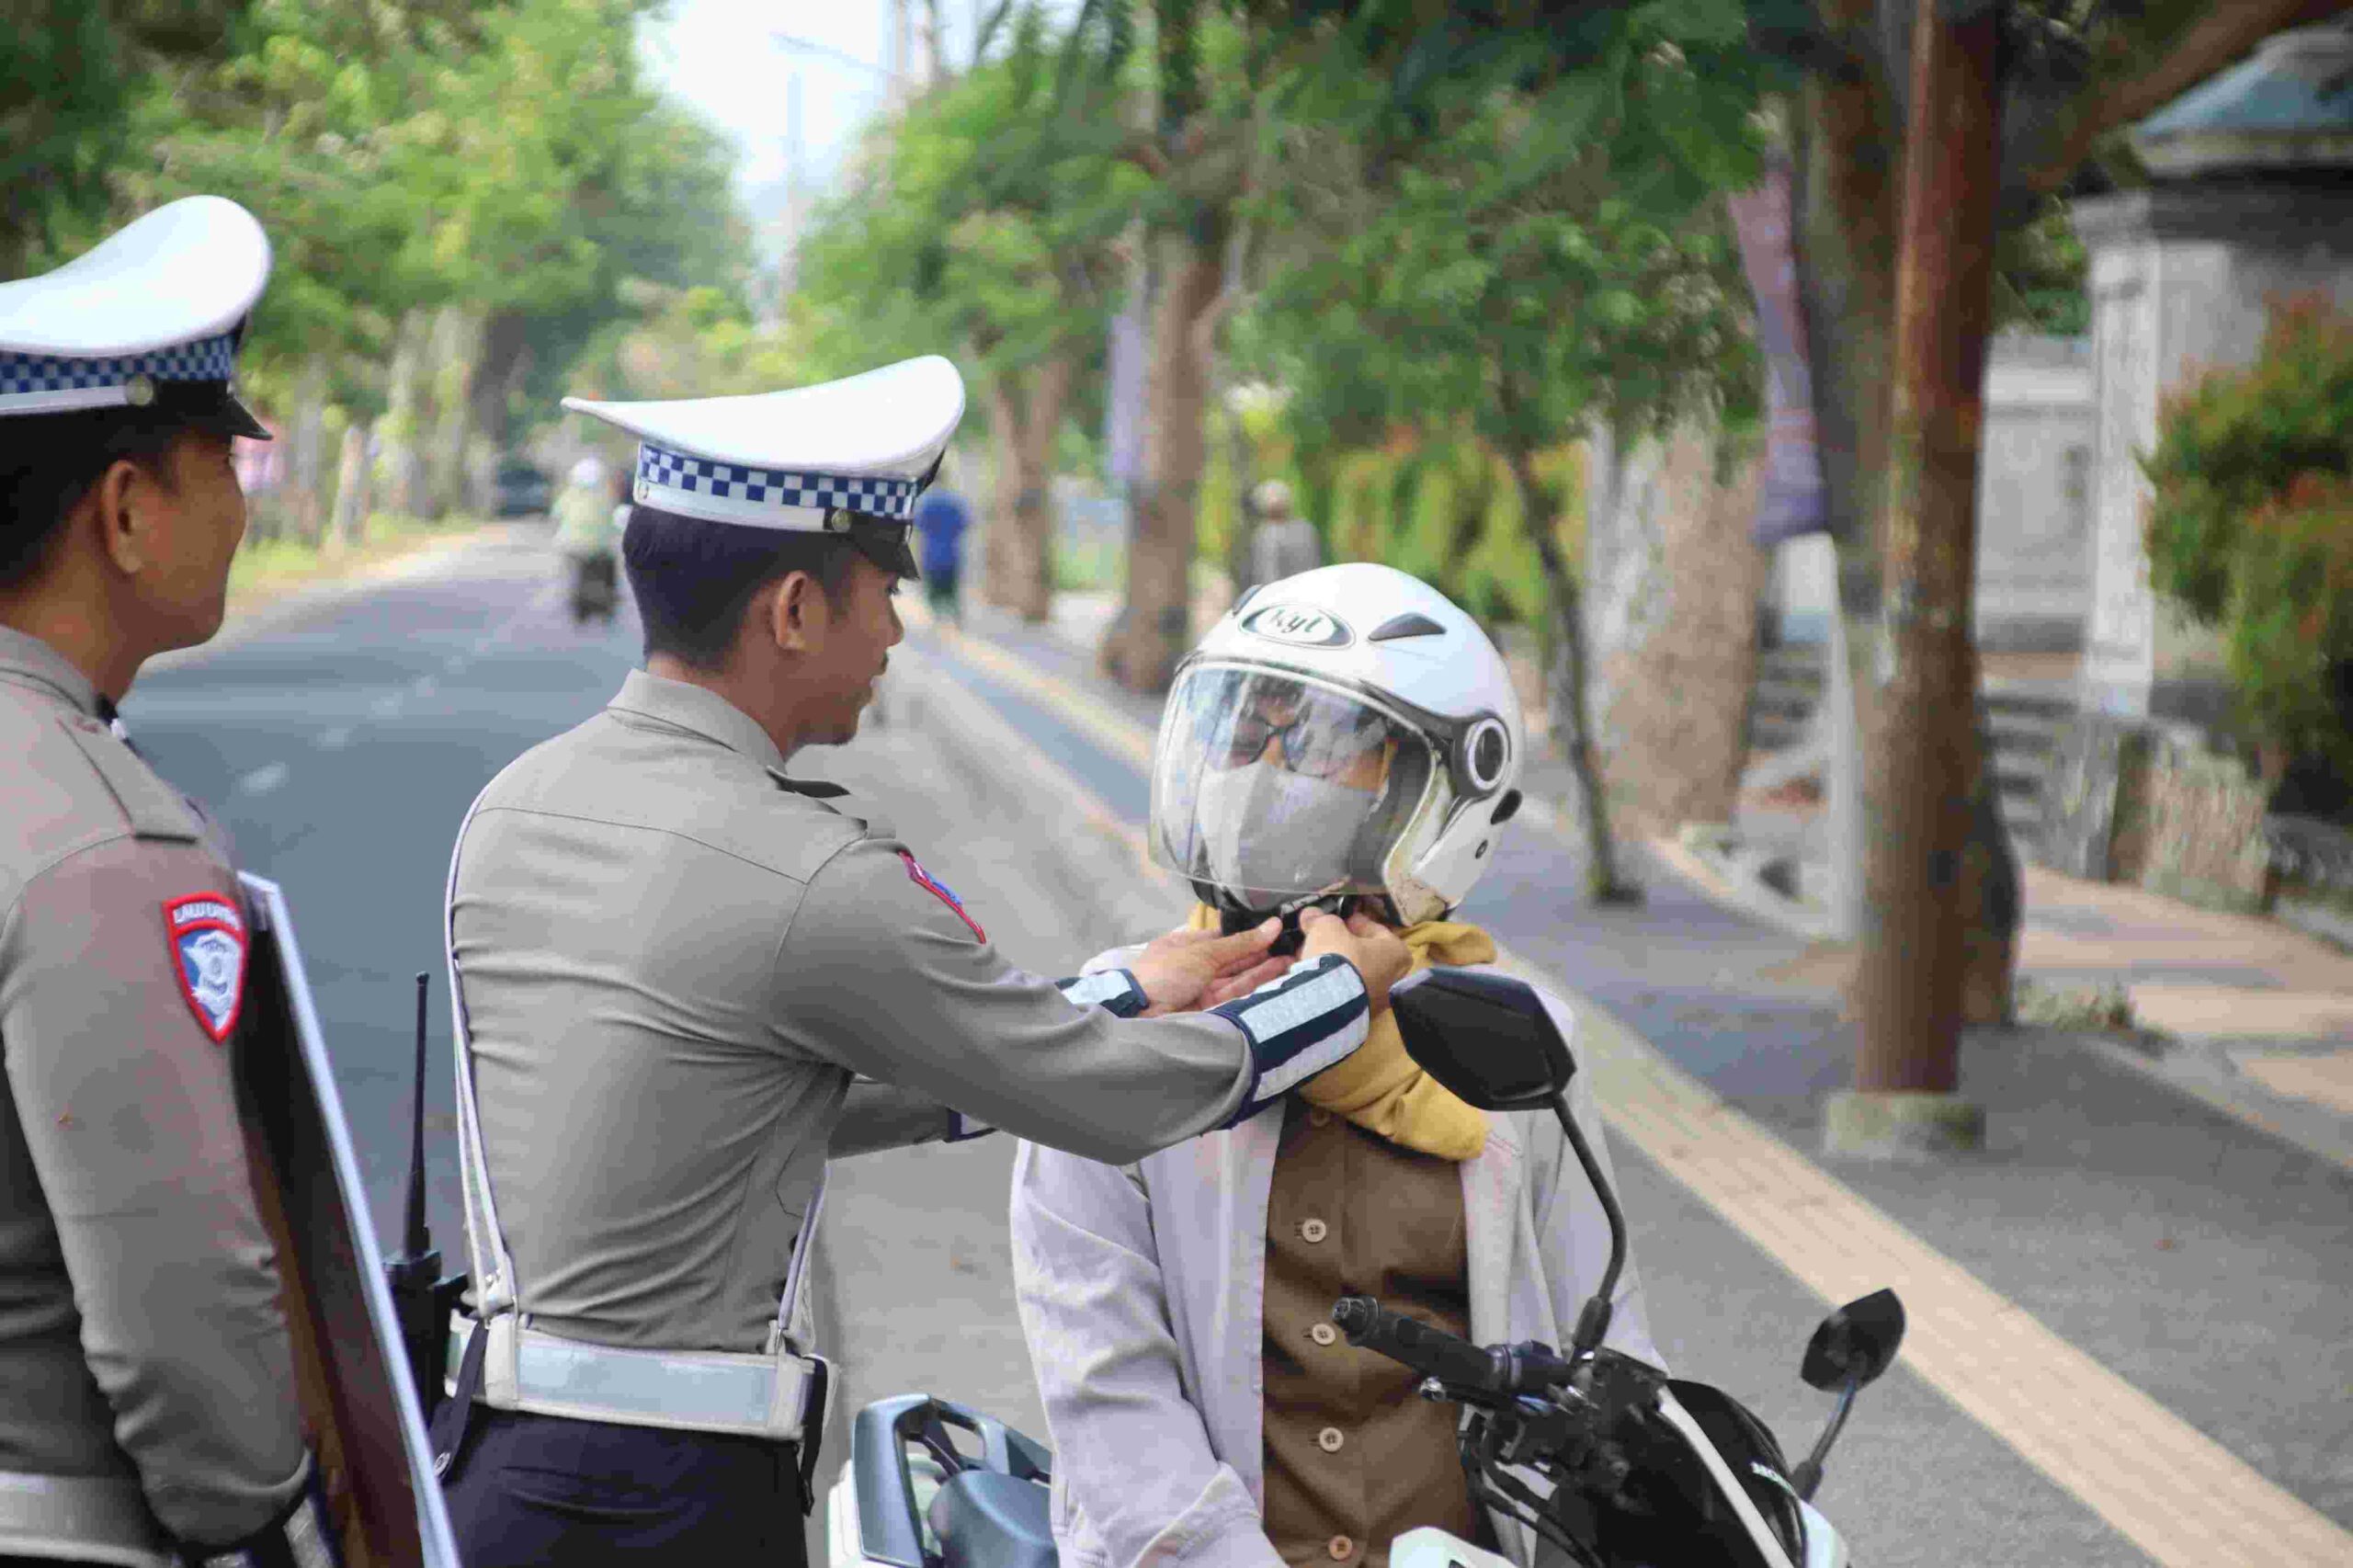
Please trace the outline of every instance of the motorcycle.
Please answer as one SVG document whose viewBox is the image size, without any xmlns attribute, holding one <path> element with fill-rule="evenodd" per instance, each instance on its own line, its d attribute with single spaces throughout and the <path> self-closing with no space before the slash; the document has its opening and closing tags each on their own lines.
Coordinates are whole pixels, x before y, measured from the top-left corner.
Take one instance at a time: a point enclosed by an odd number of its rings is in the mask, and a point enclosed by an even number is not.
<svg viewBox="0 0 2353 1568">
<path fill-rule="evenodd" d="M 592 619 L 610 621 L 616 611 L 618 589 L 616 562 L 609 552 L 576 555 L 571 562 L 571 610 L 575 626 Z"/>
<path fill-rule="evenodd" d="M 1490 971 L 1433 968 L 1393 994 L 1397 1020 L 1415 1061 L 1463 1100 L 1490 1110 L 1552 1109 L 1603 1205 L 1613 1244 L 1602 1282 L 1582 1311 L 1566 1354 L 1535 1342 L 1482 1347 L 1354 1295 L 1336 1301 L 1332 1316 L 1347 1338 L 1421 1372 L 1420 1396 L 1461 1407 L 1458 1443 L 1474 1500 L 1529 1527 L 1583 1568 L 1847 1568 L 1843 1538 L 1811 1501 L 1859 1392 L 1892 1364 L 1905 1327 L 1902 1304 L 1884 1290 L 1834 1311 L 1811 1337 L 1800 1372 L 1804 1381 L 1838 1398 L 1824 1432 L 1803 1461 L 1790 1467 L 1766 1424 L 1718 1389 L 1668 1376 L 1602 1345 L 1626 1248 L 1623 1215 L 1564 1098 L 1575 1064 L 1534 991 Z M 870 1403 L 854 1418 L 850 1457 L 827 1502 L 831 1568 L 1057 1568 L 1048 1506 L 1052 1458 L 1047 1448 L 986 1415 L 923 1394 L 908 1394 Z M 1392 1568 L 1514 1568 L 1507 1558 L 1427 1526 L 1398 1536 L 1391 1546 Z"/>
</svg>

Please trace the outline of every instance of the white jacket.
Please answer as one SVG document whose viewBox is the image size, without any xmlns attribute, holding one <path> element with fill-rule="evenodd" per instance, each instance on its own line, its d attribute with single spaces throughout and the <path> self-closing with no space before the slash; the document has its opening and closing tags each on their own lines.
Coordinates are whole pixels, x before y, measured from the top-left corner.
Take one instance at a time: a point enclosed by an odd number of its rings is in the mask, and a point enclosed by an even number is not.
<svg viewBox="0 0 2353 1568">
<path fill-rule="evenodd" d="M 1263 1298 L 1269 1193 L 1283 1117 L 1279 1101 L 1248 1121 L 1118 1168 L 1023 1142 L 1015 1163 L 1011 1218 L 1017 1297 L 1054 1448 L 1052 1525 L 1063 1568 L 1283 1568 L 1263 1528 Z M 1609 1244 L 1605 1214 L 1555 1119 L 1548 1113 L 1492 1114 L 1485 1152 L 1463 1165 L 1471 1336 L 1482 1345 L 1531 1339 L 1561 1346 L 1606 1267 Z M 1631 1261 L 1619 1279 L 1609 1345 L 1657 1365 Z M 1604 1168 L 1610 1168 L 1599 1118 L 1582 1077 L 1571 1085 L 1572 1112 Z M 1520 1524 L 1497 1517 L 1497 1540 L 1522 1568 L 1534 1563 L 1536 1539 Z M 1544 1004 L 1574 1047 L 1574 1014 L 1549 992 Z"/>
</svg>

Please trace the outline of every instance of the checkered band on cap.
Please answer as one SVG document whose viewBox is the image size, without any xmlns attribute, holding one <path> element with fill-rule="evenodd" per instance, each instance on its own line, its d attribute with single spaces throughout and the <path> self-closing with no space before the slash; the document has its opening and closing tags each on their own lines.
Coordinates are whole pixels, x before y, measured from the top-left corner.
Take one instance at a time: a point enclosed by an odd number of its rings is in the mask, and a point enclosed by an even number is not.
<svg viewBox="0 0 2353 1568">
<path fill-rule="evenodd" d="M 233 332 L 132 356 L 104 358 L 79 358 L 0 350 L 0 399 L 64 392 L 99 392 L 127 387 L 135 376 L 159 381 L 229 381 L 233 370 L 237 337 Z"/>
<path fill-rule="evenodd" d="M 646 443 L 640 448 L 636 477 L 644 484 L 783 513 L 793 509 L 842 510 L 902 521 L 911 518 L 921 486 L 916 481 L 772 471 L 689 457 Z"/>
</svg>

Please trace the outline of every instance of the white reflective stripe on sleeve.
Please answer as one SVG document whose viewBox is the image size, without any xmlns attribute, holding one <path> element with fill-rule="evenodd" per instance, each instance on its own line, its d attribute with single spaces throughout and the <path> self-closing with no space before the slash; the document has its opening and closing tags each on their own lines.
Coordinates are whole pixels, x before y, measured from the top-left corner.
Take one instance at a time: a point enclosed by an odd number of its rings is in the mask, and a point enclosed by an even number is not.
<svg viewBox="0 0 2353 1568">
<path fill-rule="evenodd" d="M 1223 1010 L 1245 1029 L 1255 1056 L 1260 1056 L 1260 1076 L 1251 1097 L 1254 1104 L 1285 1092 L 1300 1081 L 1344 1058 L 1363 1042 L 1366 1033 L 1363 984 L 1352 967 L 1337 957 L 1322 960 L 1323 969 L 1302 983 L 1296 975 L 1282 976 Z M 1306 1041 L 1294 1052 L 1272 1062 L 1264 1060 L 1268 1047 L 1296 1030 L 1312 1034 L 1318 1019 L 1354 1008 L 1357 1017 L 1344 1023 L 1335 1019 L 1332 1034 Z"/>
<path fill-rule="evenodd" d="M 1363 1044 L 1369 1034 L 1369 1017 L 1359 1015 L 1329 1039 L 1302 1050 L 1273 1072 L 1262 1075 L 1254 1092 L 1252 1104 L 1260 1104 L 1345 1059 Z"/>
<path fill-rule="evenodd" d="M 1059 988 L 1064 998 L 1078 1006 L 1099 1006 L 1124 999 L 1142 1000 L 1131 977 L 1125 970 L 1115 969 L 1085 975 L 1061 984 Z"/>
</svg>

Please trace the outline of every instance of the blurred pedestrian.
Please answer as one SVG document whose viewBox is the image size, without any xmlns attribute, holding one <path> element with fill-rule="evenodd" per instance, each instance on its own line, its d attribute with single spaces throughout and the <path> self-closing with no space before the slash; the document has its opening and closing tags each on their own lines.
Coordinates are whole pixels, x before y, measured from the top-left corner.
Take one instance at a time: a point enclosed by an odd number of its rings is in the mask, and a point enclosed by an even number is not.
<svg viewBox="0 0 2353 1568">
<path fill-rule="evenodd" d="M 1282 481 L 1269 479 L 1256 487 L 1252 497 L 1256 521 L 1253 529 L 1248 562 L 1248 581 L 1237 586 L 1237 592 L 1310 571 L 1324 564 L 1322 542 L 1312 523 L 1293 515 L 1291 491 Z"/>
<path fill-rule="evenodd" d="M 267 238 L 248 211 L 220 197 L 194 197 L 158 209 L 54 273 L 0 285 L 0 1562 L 313 1563 L 326 1561 L 333 1534 L 302 1431 L 272 1236 L 262 1219 L 233 1072 L 245 1047 L 240 1020 L 271 1017 L 283 1004 L 247 988 L 254 923 L 220 827 L 152 770 L 124 738 L 114 710 L 147 658 L 209 641 L 222 621 L 228 570 L 247 522 L 232 452 L 234 437 L 268 438 L 231 387 L 236 345 L 270 270 Z"/>
<path fill-rule="evenodd" d="M 937 484 L 918 503 L 914 522 L 920 540 L 920 569 L 927 606 L 937 615 L 961 626 L 961 571 L 963 538 L 971 523 L 971 508 L 960 493 Z"/>
</svg>

